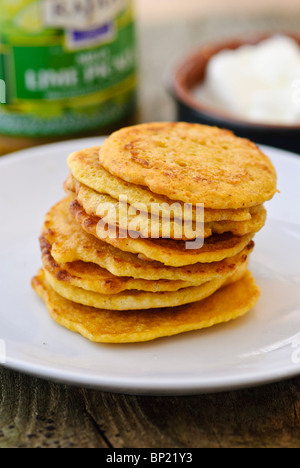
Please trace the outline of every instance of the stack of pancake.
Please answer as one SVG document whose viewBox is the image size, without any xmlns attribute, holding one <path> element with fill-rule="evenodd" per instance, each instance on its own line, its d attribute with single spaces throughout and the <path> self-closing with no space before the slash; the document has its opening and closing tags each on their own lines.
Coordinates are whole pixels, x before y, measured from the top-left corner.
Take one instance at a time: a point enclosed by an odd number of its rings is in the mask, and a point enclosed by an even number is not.
<svg viewBox="0 0 300 468">
<path fill-rule="evenodd" d="M 55 321 L 95 342 L 118 343 L 140 342 L 208 327 L 240 317 L 252 309 L 259 299 L 260 291 L 248 269 L 249 257 L 254 248 L 253 236 L 264 226 L 266 219 L 264 204 L 276 194 L 276 173 L 269 159 L 250 141 L 236 137 L 228 131 L 197 124 L 162 122 L 139 125 L 122 129 L 108 137 L 102 146 L 90 148 L 71 154 L 68 159 L 70 174 L 64 185 L 66 196 L 47 212 L 40 238 L 43 267 L 32 281 L 32 286 L 45 302 L 50 314 Z"/>
</svg>

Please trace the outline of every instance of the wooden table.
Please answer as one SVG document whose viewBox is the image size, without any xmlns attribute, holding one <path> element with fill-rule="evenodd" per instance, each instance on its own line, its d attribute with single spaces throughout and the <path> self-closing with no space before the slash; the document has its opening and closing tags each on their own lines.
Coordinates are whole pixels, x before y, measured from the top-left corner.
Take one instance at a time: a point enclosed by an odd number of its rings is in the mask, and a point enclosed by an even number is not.
<svg viewBox="0 0 300 468">
<path fill-rule="evenodd" d="M 300 378 L 256 388 L 252 388 L 216 394 L 182 397 L 153 397 L 112 394 L 50 382 L 2 368 L 0 372 L 0 447 L 95 448 L 141 448 L 252 447 L 275 447 L 300 448 Z M 255 30 L 276 30 L 280 28 L 298 30 L 299 17 L 267 15 L 250 18 L 240 15 L 228 17 L 223 15 L 200 19 L 145 25 L 139 30 L 139 40 L 141 67 L 140 86 L 140 121 L 176 119 L 174 106 L 163 84 L 165 65 L 192 47 L 215 38 Z"/>
</svg>

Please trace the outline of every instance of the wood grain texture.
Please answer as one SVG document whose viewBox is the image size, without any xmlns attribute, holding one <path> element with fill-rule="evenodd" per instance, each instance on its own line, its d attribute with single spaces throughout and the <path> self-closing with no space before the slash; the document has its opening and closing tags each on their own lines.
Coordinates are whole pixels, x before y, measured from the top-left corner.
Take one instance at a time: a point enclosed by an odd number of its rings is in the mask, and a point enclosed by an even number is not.
<svg viewBox="0 0 300 468">
<path fill-rule="evenodd" d="M 261 387 L 230 392 L 186 397 L 148 397 L 128 395 L 118 395 L 53 383 L 2 368 L 0 372 L 0 448 L 73 448 L 104 448 L 108 447 L 123 448 L 206 448 L 255 448 L 300 448 L 300 378 Z M 163 78 L 168 64 L 199 44 L 216 38 L 232 36 L 241 32 L 286 29 L 299 31 L 299 16 L 283 16 L 227 17 L 223 16 L 196 20 L 179 21 L 148 27 L 144 25 L 138 30 L 141 67 L 140 76 L 140 110 L 139 121 L 166 120 L 176 119 L 174 104 L 163 83 Z"/>
<path fill-rule="evenodd" d="M 0 448 L 153 448 L 300 448 L 300 378 L 266 386 L 216 394 L 182 397 L 151 397 L 105 393 L 95 390 L 78 388 L 37 379 L 2 368 L 0 375 L 1 402 L 0 409 Z"/>
</svg>

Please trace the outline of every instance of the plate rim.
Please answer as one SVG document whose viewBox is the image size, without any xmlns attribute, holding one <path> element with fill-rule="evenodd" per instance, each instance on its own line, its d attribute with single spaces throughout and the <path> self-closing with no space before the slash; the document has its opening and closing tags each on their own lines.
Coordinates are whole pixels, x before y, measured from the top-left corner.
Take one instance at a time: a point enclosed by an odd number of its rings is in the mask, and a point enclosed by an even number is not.
<svg viewBox="0 0 300 468">
<path fill-rule="evenodd" d="M 228 377 L 225 383 L 221 378 L 202 380 L 185 381 L 183 384 L 179 384 L 170 378 L 155 384 L 151 380 L 143 379 L 143 381 L 136 379 L 130 379 L 121 381 L 116 377 L 100 378 L 100 376 L 88 376 L 80 378 L 70 371 L 60 370 L 51 366 L 44 368 L 40 365 L 30 363 L 15 359 L 8 359 L 6 363 L 1 365 L 4 368 L 26 374 L 36 378 L 57 383 L 85 388 L 89 388 L 101 391 L 122 394 L 146 395 L 151 396 L 180 396 L 197 395 L 211 393 L 219 393 L 262 386 L 292 379 L 298 377 L 300 373 L 300 368 L 295 365 L 293 370 L 291 367 L 284 369 L 281 368 L 268 374 L 263 370 L 254 377 L 245 375 L 244 379 L 236 377 Z"/>
</svg>

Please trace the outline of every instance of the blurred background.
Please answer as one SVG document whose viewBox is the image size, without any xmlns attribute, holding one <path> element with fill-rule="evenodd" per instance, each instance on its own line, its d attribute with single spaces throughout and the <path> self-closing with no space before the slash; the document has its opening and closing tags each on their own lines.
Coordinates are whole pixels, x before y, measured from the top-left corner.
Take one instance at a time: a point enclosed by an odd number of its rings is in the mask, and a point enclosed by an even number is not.
<svg viewBox="0 0 300 468">
<path fill-rule="evenodd" d="M 272 32 L 289 32 L 300 33 L 300 2 L 296 0 L 254 0 L 250 2 L 234 0 L 135 0 L 138 28 L 140 67 L 140 101 L 142 105 L 140 109 L 140 119 L 145 121 L 174 119 L 176 115 L 175 104 L 168 94 L 163 83 L 166 78 L 167 67 L 182 59 L 188 53 L 199 46 L 226 38 L 230 38 L 244 34 Z"/>
<path fill-rule="evenodd" d="M 283 2 L 282 0 L 253 0 L 249 2 L 234 0 L 187 0 L 183 2 L 182 0 L 136 0 L 137 9 L 140 21 L 144 21 L 148 22 L 152 21 L 171 20 L 185 17 L 194 18 L 217 13 L 225 13 L 229 14 L 236 13 L 271 13 L 294 12 L 300 9 L 298 0 L 287 0 Z"/>
<path fill-rule="evenodd" d="M 228 128 L 259 143 L 266 143 L 300 153 L 299 139 L 300 133 L 300 7 L 300 0 L 253 0 L 249 2 L 237 0 L 131 0 L 114 4 L 120 10 L 103 24 L 104 11 L 83 16 L 74 9 L 72 17 L 67 9 L 64 18 L 51 18 L 53 3 L 46 0 L 0 0 L 0 82 L 6 83 L 6 103 L 0 105 L 0 155 L 30 146 L 80 136 L 105 135 L 122 126 L 140 122 L 178 120 L 197 121 Z M 234 109 L 232 104 L 247 100 L 248 87 L 264 85 L 265 94 L 258 93 L 252 101 L 255 115 L 261 116 L 266 111 L 268 118 L 264 130 L 258 126 L 253 133 L 248 120 L 232 127 L 228 119 L 212 119 L 208 114 L 200 116 L 190 104 L 186 110 L 170 91 L 170 85 L 178 66 L 192 51 L 206 49 L 195 66 L 198 82 L 192 77 L 187 78 L 188 91 L 194 91 L 196 83 L 202 83 L 212 56 L 207 57 L 207 48 L 218 42 L 238 38 L 242 41 L 248 36 L 260 34 L 274 34 L 298 35 L 296 46 L 277 47 L 257 59 L 249 74 L 242 60 L 228 71 L 224 80 L 224 67 L 219 68 L 211 82 L 225 103 L 225 111 Z M 267 127 L 285 113 L 287 118 L 279 131 Z M 138 109 L 129 120 L 124 120 L 136 107 L 136 72 L 138 68 Z M 88 3 L 104 10 L 109 3 Z M 138 50 L 138 64 L 135 59 L 135 46 Z M 49 8 L 48 17 L 43 6 L 47 4 Z M 228 101 L 229 89 L 232 94 L 232 101 Z M 77 76 L 66 76 L 69 70 Z M 84 82 L 75 83 L 78 76 Z M 240 73 L 239 78 L 235 71 L 238 67 Z M 194 67 L 188 64 L 185 71 Z M 71 2 L 64 4 L 60 5 L 77 5 Z"/>
</svg>

